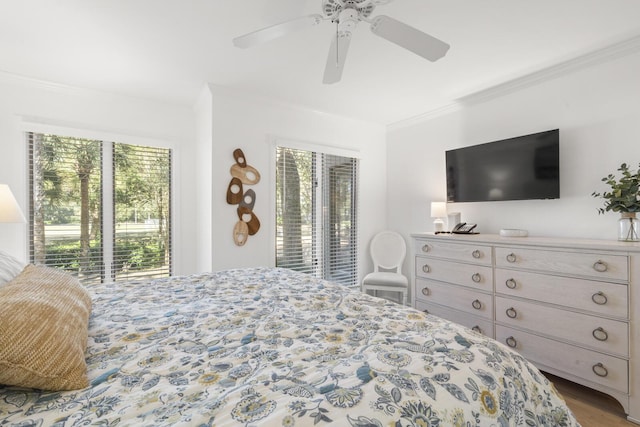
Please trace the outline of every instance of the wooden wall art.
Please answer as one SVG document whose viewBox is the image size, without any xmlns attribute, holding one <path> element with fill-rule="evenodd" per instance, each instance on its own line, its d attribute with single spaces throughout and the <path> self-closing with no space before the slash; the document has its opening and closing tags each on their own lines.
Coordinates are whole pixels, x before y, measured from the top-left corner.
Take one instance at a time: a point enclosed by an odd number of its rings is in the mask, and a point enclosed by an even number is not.
<svg viewBox="0 0 640 427">
<path fill-rule="evenodd" d="M 236 163 L 231 166 L 230 173 L 232 177 L 229 183 L 226 196 L 227 203 L 231 205 L 238 205 L 237 210 L 238 220 L 234 226 L 233 231 L 233 238 L 236 245 L 243 246 L 247 241 L 249 236 L 255 235 L 258 231 L 260 227 L 260 221 L 253 211 L 255 205 L 256 197 L 255 191 L 251 189 L 244 191 L 245 186 L 257 184 L 260 180 L 260 174 L 255 168 L 247 164 L 246 159 L 242 150 L 238 148 L 232 153 Z"/>
</svg>

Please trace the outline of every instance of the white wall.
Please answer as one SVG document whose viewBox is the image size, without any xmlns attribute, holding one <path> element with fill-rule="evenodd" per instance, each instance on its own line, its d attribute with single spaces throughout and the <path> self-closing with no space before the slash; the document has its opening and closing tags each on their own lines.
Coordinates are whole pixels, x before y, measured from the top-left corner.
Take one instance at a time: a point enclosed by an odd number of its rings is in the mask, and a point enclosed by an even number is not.
<svg viewBox="0 0 640 427">
<path fill-rule="evenodd" d="M 636 169 L 640 160 L 640 52 L 610 58 L 498 96 L 488 96 L 460 105 L 458 110 L 432 119 L 393 128 L 388 132 L 388 209 L 389 227 L 399 229 L 408 239 L 410 232 L 433 231 L 429 210 L 430 201 L 445 201 L 445 150 L 557 128 L 560 132 L 561 198 L 556 200 L 460 203 L 448 205 L 449 211 L 461 211 L 463 221 L 478 223 L 478 231 L 485 233 L 498 233 L 501 228 L 526 228 L 530 235 L 616 239 L 618 214 L 598 215 L 597 208 L 603 206 L 602 201 L 592 197 L 590 193 L 606 189 L 600 179 L 610 173 L 614 173 L 621 163 L 626 162 Z"/>
<path fill-rule="evenodd" d="M 213 135 L 213 104 L 211 91 L 205 86 L 195 106 L 196 138 L 196 146 L 197 158 L 194 163 L 196 175 L 196 192 L 197 196 L 194 209 L 196 215 L 197 233 L 195 242 L 196 252 L 196 270 L 200 272 L 211 271 L 213 258 L 213 240 L 212 199 L 211 195 L 213 190 L 212 180 L 213 168 L 213 149 L 212 145 Z"/>
<path fill-rule="evenodd" d="M 0 72 L 0 182 L 10 186 L 24 213 L 28 216 L 27 153 L 24 126 L 25 121 L 38 124 L 45 128 L 77 129 L 80 136 L 113 138 L 117 141 L 134 143 L 144 141 L 174 149 L 175 186 L 174 219 L 175 272 L 179 274 L 195 271 L 195 248 L 193 244 L 196 235 L 194 207 L 195 203 L 194 138 L 194 114 L 190 107 L 174 105 L 94 91 L 85 90 L 40 82 L 6 74 Z M 28 248 L 26 224 L 0 224 L 0 249 L 26 261 Z"/>
<path fill-rule="evenodd" d="M 211 266 L 213 270 L 250 266 L 274 266 L 275 226 L 272 213 L 275 209 L 275 183 L 270 180 L 275 166 L 270 139 L 274 137 L 354 150 L 359 152 L 360 161 L 360 215 L 361 273 L 372 268 L 367 252 L 368 242 L 374 233 L 385 228 L 387 219 L 384 208 L 386 201 L 386 129 L 380 125 L 319 113 L 227 91 L 221 88 L 210 86 L 213 96 L 212 122 L 213 127 L 211 175 L 213 184 L 211 217 L 212 239 Z M 245 246 L 236 246 L 233 240 L 232 230 L 237 221 L 236 206 L 226 204 L 226 190 L 231 177 L 229 170 L 234 163 L 233 152 L 237 148 L 241 148 L 246 156 L 247 163 L 257 169 L 261 175 L 261 181 L 252 187 L 256 193 L 256 202 L 254 210 L 262 225 L 257 234 L 249 237 Z M 206 177 L 210 171 L 199 171 L 200 176 Z"/>
</svg>

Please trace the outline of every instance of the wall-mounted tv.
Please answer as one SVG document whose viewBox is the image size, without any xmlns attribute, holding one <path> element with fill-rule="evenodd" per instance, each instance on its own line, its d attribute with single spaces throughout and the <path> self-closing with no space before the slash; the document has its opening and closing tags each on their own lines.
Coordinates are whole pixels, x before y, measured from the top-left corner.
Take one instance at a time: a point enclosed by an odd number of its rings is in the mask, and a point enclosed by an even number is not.
<svg viewBox="0 0 640 427">
<path fill-rule="evenodd" d="M 560 198 L 559 159 L 559 129 L 547 131 L 446 151 L 447 202 L 505 201 L 510 200 L 553 199 Z"/>
</svg>

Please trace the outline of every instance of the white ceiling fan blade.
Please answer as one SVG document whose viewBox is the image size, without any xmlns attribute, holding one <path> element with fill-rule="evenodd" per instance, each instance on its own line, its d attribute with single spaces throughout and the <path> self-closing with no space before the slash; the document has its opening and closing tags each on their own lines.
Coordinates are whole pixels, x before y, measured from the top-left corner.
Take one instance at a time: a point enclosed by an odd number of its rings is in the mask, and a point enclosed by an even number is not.
<svg viewBox="0 0 640 427">
<path fill-rule="evenodd" d="M 449 49 L 450 45 L 413 27 L 385 15 L 380 15 L 373 19 L 371 23 L 371 31 L 375 34 L 400 46 L 415 53 L 420 56 L 431 61 L 435 61 L 443 57 Z"/>
<path fill-rule="evenodd" d="M 360 3 L 358 3 L 358 7 L 362 8 L 363 7 L 367 6 L 368 4 L 372 4 L 376 6 L 386 5 L 387 4 L 393 1 L 394 0 L 364 0 Z"/>
<path fill-rule="evenodd" d="M 319 24 L 323 19 L 321 15 L 317 14 L 312 14 L 268 27 L 234 38 L 233 41 L 234 46 L 241 48 L 249 48 L 275 39 L 283 36 L 289 33 Z"/>
<path fill-rule="evenodd" d="M 341 32 L 338 36 L 334 36 L 331 45 L 327 59 L 323 80 L 323 84 L 331 84 L 339 82 L 341 78 L 349 47 L 351 39 L 351 32 Z"/>
</svg>

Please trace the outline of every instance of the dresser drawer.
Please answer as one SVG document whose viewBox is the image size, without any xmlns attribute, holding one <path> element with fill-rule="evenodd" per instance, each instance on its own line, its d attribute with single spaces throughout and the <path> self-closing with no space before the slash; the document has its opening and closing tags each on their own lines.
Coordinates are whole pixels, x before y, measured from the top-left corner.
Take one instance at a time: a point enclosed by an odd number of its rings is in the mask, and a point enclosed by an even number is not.
<svg viewBox="0 0 640 427">
<path fill-rule="evenodd" d="M 416 277 L 442 281 L 481 289 L 489 292 L 493 291 L 493 271 L 490 266 L 474 265 L 423 257 L 415 257 Z"/>
<path fill-rule="evenodd" d="M 607 355 L 536 335 L 502 326 L 496 324 L 496 340 L 501 342 L 516 350 L 533 363 L 553 368 L 583 379 L 590 382 L 599 384 L 624 393 L 628 393 L 628 360 Z"/>
<path fill-rule="evenodd" d="M 495 301 L 496 311 L 496 321 L 505 325 L 521 329 L 526 329 L 540 335 L 544 335 L 555 338 L 564 342 L 570 342 L 596 350 L 628 358 L 629 350 L 628 338 L 629 334 L 627 322 L 614 320 L 573 312 L 539 304 L 497 296 Z"/>
<path fill-rule="evenodd" d="M 493 319 L 493 299 L 492 295 L 466 288 L 439 282 L 435 282 L 421 279 L 416 279 L 415 292 L 416 305 L 420 301 L 430 303 L 434 303 L 449 307 L 491 320 Z"/>
<path fill-rule="evenodd" d="M 582 279 L 548 275 L 536 273 L 496 268 L 495 273 L 495 287 L 496 293 L 549 303 L 587 311 L 611 317 L 623 319 L 628 319 L 628 288 L 626 284 L 619 284 Z"/>
<path fill-rule="evenodd" d="M 475 331 L 492 338 L 494 337 L 494 328 L 492 320 L 472 315 L 472 314 L 436 304 L 427 303 L 422 301 L 416 301 L 416 309 L 420 310 L 464 326 Z"/>
<path fill-rule="evenodd" d="M 426 240 L 416 239 L 415 244 L 415 255 L 426 255 L 433 257 L 454 260 L 460 262 L 469 262 L 486 265 L 492 265 L 492 250 L 491 246 L 476 245 L 465 243 L 455 243 L 433 240 Z"/>
<path fill-rule="evenodd" d="M 604 280 L 628 281 L 628 257 L 624 255 L 618 255 L 591 253 L 556 251 L 552 250 L 519 248 L 495 247 L 496 267 L 535 270 L 550 273 L 555 273 L 588 277 Z"/>
</svg>

